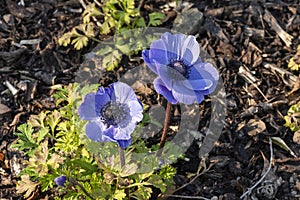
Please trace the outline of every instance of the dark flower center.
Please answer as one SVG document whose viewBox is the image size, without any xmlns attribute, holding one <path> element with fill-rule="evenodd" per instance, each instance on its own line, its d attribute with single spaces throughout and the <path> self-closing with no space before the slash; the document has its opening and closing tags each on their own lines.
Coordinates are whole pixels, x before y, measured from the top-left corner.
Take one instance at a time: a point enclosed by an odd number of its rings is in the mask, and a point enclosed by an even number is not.
<svg viewBox="0 0 300 200">
<path fill-rule="evenodd" d="M 170 73 L 173 77 L 174 79 L 179 80 L 183 80 L 187 78 L 189 78 L 190 70 L 189 70 L 191 66 L 187 65 L 184 61 L 180 60 L 170 59 L 170 61 L 168 65 L 167 66 L 169 67 Z"/>
<path fill-rule="evenodd" d="M 103 122 L 109 126 L 110 125 L 124 127 L 131 121 L 130 110 L 127 104 L 118 103 L 114 102 L 110 102 L 108 103 L 102 107 L 100 114 L 100 117 Z"/>
</svg>

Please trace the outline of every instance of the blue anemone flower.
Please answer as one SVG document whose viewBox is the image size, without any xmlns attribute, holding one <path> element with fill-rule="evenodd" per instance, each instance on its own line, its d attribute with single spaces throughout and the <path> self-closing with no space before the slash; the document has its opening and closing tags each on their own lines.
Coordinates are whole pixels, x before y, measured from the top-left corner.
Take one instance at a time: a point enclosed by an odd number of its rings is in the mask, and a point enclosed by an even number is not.
<svg viewBox="0 0 300 200">
<path fill-rule="evenodd" d="M 130 145 L 131 141 L 131 134 L 134 130 L 138 122 L 142 121 L 143 115 L 143 107 L 140 102 L 137 98 L 132 88 L 126 84 L 121 82 L 115 82 L 107 88 L 99 87 L 97 93 L 90 93 L 86 95 L 83 102 L 80 106 L 78 110 L 79 115 L 81 119 L 91 121 L 86 126 L 86 135 L 92 140 L 99 142 L 116 142 L 121 148 L 126 148 Z"/>
<path fill-rule="evenodd" d="M 66 182 L 67 178 L 65 175 L 61 175 L 61 176 L 55 178 L 54 181 L 58 186 L 64 186 L 65 182 Z"/>
<path fill-rule="evenodd" d="M 154 81 L 155 90 L 166 98 L 170 103 L 175 104 L 179 102 L 185 104 L 191 104 L 195 102 L 199 103 L 203 101 L 205 95 L 212 93 L 216 87 L 219 79 L 219 74 L 216 68 L 210 63 L 202 61 L 199 56 L 200 52 L 200 47 L 194 36 L 181 34 L 173 34 L 166 32 L 160 37 L 162 38 L 152 42 L 149 50 L 144 50 L 142 53 L 143 58 L 147 66 L 158 76 Z"/>
</svg>

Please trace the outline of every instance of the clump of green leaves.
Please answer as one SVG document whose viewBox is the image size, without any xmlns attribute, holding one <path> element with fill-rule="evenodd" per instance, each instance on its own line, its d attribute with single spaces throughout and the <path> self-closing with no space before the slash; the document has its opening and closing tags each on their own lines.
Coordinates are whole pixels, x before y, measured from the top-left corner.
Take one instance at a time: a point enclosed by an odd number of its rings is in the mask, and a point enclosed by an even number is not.
<svg viewBox="0 0 300 200">
<path fill-rule="evenodd" d="M 105 35 L 113 32 L 118 34 L 123 31 L 138 28 L 142 28 L 152 26 L 157 26 L 161 24 L 161 21 L 164 16 L 164 13 L 155 12 L 148 15 L 149 19 L 147 25 L 144 18 L 140 14 L 139 10 L 135 7 L 134 0 L 106 0 L 101 7 L 97 7 L 95 3 L 92 3 L 87 6 L 82 15 L 83 19 L 83 23 L 75 27 L 69 32 L 65 33 L 58 41 L 60 45 L 66 46 L 70 44 L 74 45 L 75 49 L 79 50 L 88 44 L 88 41 L 91 40 L 100 41 L 96 38 L 96 34 L 97 28 L 100 33 Z M 102 17 L 103 23 L 98 19 Z"/>
<path fill-rule="evenodd" d="M 44 192 L 54 187 L 60 195 L 57 199 L 63 198 L 64 199 L 125 199 L 128 191 L 132 199 L 149 199 L 154 188 L 158 188 L 161 192 L 165 192 L 167 188 L 173 184 L 173 178 L 176 172 L 174 168 L 169 165 L 162 163 L 155 154 L 156 146 L 152 147 L 147 147 L 142 139 L 138 138 L 138 132 L 142 127 L 135 132 L 132 145 L 125 152 L 125 158 L 126 162 L 125 166 L 121 166 L 120 161 L 120 157 L 116 143 L 100 143 L 89 140 L 85 134 L 84 127 L 86 122 L 80 119 L 77 113 L 77 109 L 82 100 L 85 95 L 90 92 L 95 91 L 98 85 L 87 86 L 82 88 L 77 84 L 72 84 L 62 88 L 57 91 L 54 96 L 56 100 L 58 109 L 51 112 L 49 111 L 43 112 L 38 115 L 31 116 L 27 123 L 19 126 L 18 130 L 15 134 L 19 137 L 16 143 L 12 147 L 22 151 L 29 157 L 25 163 L 25 167 L 20 174 L 20 179 L 17 184 L 17 192 L 23 194 L 24 198 L 29 198 L 39 191 Z M 167 160 L 174 161 L 172 152 L 179 152 L 176 148 L 166 145 L 167 149 L 164 153 L 163 157 Z M 67 178 L 64 187 L 56 186 L 54 179 L 64 174 Z"/>
<path fill-rule="evenodd" d="M 300 128 L 300 100 L 299 102 L 295 104 L 290 107 L 286 116 L 284 116 L 285 122 L 285 126 L 290 128 L 291 130 L 295 132 L 299 130 Z"/>
<path fill-rule="evenodd" d="M 94 3 L 89 4 L 84 11 L 82 15 L 83 19 L 83 23 L 75 27 L 69 32 L 65 33 L 58 41 L 59 44 L 65 46 L 72 44 L 75 49 L 79 50 L 88 45 L 89 40 L 98 41 L 101 45 L 101 41 L 97 39 L 97 33 L 104 35 L 111 33 L 115 34 L 111 41 L 105 41 L 105 47 L 99 49 L 96 54 L 101 61 L 101 68 L 106 69 L 110 71 L 114 70 L 121 60 L 123 55 L 131 56 L 144 49 L 153 41 L 158 38 L 153 35 L 144 36 L 145 29 L 144 28 L 152 26 L 157 26 L 161 24 L 164 14 L 159 12 L 153 12 L 148 15 L 148 23 L 140 14 L 139 9 L 135 7 L 134 0 L 106 0 L 101 7 L 98 6 Z"/>
<path fill-rule="evenodd" d="M 291 70 L 295 70 L 298 71 L 300 67 L 300 45 L 298 45 L 297 50 L 295 54 L 292 58 L 290 58 L 288 65 L 288 66 Z"/>
</svg>

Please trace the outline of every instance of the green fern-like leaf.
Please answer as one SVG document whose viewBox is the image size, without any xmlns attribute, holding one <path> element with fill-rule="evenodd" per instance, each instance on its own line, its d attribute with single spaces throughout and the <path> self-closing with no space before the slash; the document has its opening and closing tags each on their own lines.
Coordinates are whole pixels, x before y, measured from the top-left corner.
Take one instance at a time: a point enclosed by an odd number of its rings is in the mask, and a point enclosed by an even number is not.
<svg viewBox="0 0 300 200">
<path fill-rule="evenodd" d="M 113 198 L 117 200 L 121 200 L 125 199 L 126 195 L 126 194 L 124 190 L 116 190 L 113 196 Z"/>
<path fill-rule="evenodd" d="M 72 32 L 68 32 L 64 34 L 63 35 L 63 36 L 59 38 L 58 43 L 60 45 L 66 46 L 65 47 L 71 43 L 71 39 L 73 34 Z"/>
<path fill-rule="evenodd" d="M 101 15 L 102 13 L 96 8 L 96 4 L 94 3 L 90 3 L 92 4 L 88 4 L 82 15 L 83 17 L 83 23 L 89 23 L 92 16 L 96 16 L 94 17 Z"/>
<path fill-rule="evenodd" d="M 55 151 L 60 151 L 65 152 L 71 154 L 75 152 L 76 152 L 80 145 L 81 144 L 80 139 L 78 134 L 75 130 L 75 126 L 69 124 L 69 122 L 65 121 L 59 124 L 57 129 L 58 129 L 59 132 L 56 135 L 57 141 L 56 139 L 55 147 Z"/>
<path fill-rule="evenodd" d="M 293 131 L 298 131 L 300 128 L 300 100 L 298 103 L 293 105 L 290 107 L 286 116 L 284 116 L 285 122 L 285 126 L 290 128 L 292 132 Z"/>
<path fill-rule="evenodd" d="M 166 183 L 165 185 L 164 181 L 161 176 L 160 176 L 156 174 L 152 174 L 148 180 L 146 181 L 150 183 L 155 187 L 161 190 L 161 192 L 165 192 L 166 190 Z"/>
<path fill-rule="evenodd" d="M 144 186 L 140 186 L 136 191 L 132 193 L 132 197 L 133 196 L 137 199 L 141 200 L 145 200 L 150 199 L 152 191 L 152 188 Z"/>
<path fill-rule="evenodd" d="M 103 67 L 109 71 L 113 71 L 118 65 L 119 62 L 121 61 L 122 55 L 119 50 L 115 50 L 110 54 L 109 54 L 103 58 L 102 63 Z"/>
<path fill-rule="evenodd" d="M 105 35 L 110 33 L 112 27 L 111 26 L 110 24 L 107 20 L 103 22 L 100 27 L 100 32 Z"/>
<path fill-rule="evenodd" d="M 16 148 L 28 155 L 32 155 L 36 147 L 37 149 L 38 145 L 34 139 L 33 137 L 33 133 L 34 131 L 32 126 L 27 124 L 22 124 L 16 129 L 20 132 L 16 132 L 15 135 L 18 136 L 18 139 L 16 144 L 12 144 L 11 146 L 12 148 Z"/>
<path fill-rule="evenodd" d="M 293 57 L 291 58 L 290 59 L 288 64 L 288 68 L 290 68 L 292 70 L 296 70 L 297 72 L 300 68 L 300 59 L 299 61 L 300 53 L 300 45 L 298 45 L 297 50 L 297 51 Z"/>
<path fill-rule="evenodd" d="M 133 21 L 133 27 L 141 28 L 146 27 L 146 23 L 144 18 L 142 17 L 141 17 L 137 18 L 137 19 Z"/>
<path fill-rule="evenodd" d="M 32 127 L 39 128 L 45 128 L 46 126 L 45 119 L 46 121 L 47 115 L 50 112 L 46 111 L 44 112 L 42 112 L 37 115 L 34 115 L 30 116 L 30 117 L 28 121 L 28 125 L 29 123 Z"/>
<path fill-rule="evenodd" d="M 176 169 L 174 167 L 170 166 L 166 166 L 164 167 L 160 170 L 158 175 L 163 179 L 165 184 L 166 184 L 167 188 L 171 186 L 174 182 L 173 179 L 176 173 Z"/>
<path fill-rule="evenodd" d="M 61 117 L 60 113 L 56 110 L 55 110 L 47 117 L 47 121 L 46 119 L 48 125 L 50 126 L 52 134 L 54 134 L 55 129 L 59 122 L 61 118 Z"/>
<path fill-rule="evenodd" d="M 149 14 L 149 19 L 148 26 L 157 26 L 162 24 L 162 19 L 166 16 L 162 13 L 158 12 L 154 12 Z"/>
<path fill-rule="evenodd" d="M 88 40 L 88 37 L 87 37 L 83 35 L 82 35 L 80 36 L 79 36 L 73 39 L 71 44 L 73 44 L 76 50 L 80 50 L 81 49 L 85 46 L 87 46 L 89 38 Z"/>
</svg>

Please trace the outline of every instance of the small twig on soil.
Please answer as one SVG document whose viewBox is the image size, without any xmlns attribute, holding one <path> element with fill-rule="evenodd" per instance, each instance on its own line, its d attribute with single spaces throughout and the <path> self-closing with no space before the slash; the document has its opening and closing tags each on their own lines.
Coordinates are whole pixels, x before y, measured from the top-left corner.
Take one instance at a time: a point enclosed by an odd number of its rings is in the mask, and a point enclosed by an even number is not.
<svg viewBox="0 0 300 200">
<path fill-rule="evenodd" d="M 263 65 L 263 67 L 269 70 L 275 74 L 275 75 L 279 74 L 283 81 L 286 86 L 293 88 L 293 87 L 299 78 L 297 76 L 290 72 L 282 68 L 278 67 L 275 65 L 270 63 L 264 62 Z"/>
<path fill-rule="evenodd" d="M 93 1 L 100 7 L 102 7 L 101 3 L 96 0 Z"/>
<path fill-rule="evenodd" d="M 292 43 L 293 36 L 287 33 L 282 29 L 273 15 L 266 9 L 265 8 L 263 18 L 268 24 L 269 22 L 270 27 L 275 31 L 284 42 L 288 48 L 289 47 Z"/>
<path fill-rule="evenodd" d="M 86 5 L 87 6 L 83 0 L 79 0 L 80 3 L 84 9 L 86 9 Z"/>
<path fill-rule="evenodd" d="M 267 170 L 263 176 L 261 177 L 259 181 L 255 183 L 252 187 L 247 189 L 247 191 L 240 196 L 240 199 L 242 199 L 247 195 L 251 193 L 253 189 L 257 187 L 265 178 L 269 172 L 270 172 L 273 160 L 273 154 L 272 141 L 270 137 L 269 136 L 270 152 L 270 157 L 269 166 Z"/>
<path fill-rule="evenodd" d="M 256 83 L 257 81 L 256 77 L 251 74 L 249 69 L 244 66 L 240 66 L 238 73 L 243 79 L 254 86 L 263 97 L 266 101 L 269 101 L 267 97 L 265 96 Z"/>
<path fill-rule="evenodd" d="M 13 121 L 8 125 L 10 126 L 14 126 L 18 124 L 20 120 L 20 118 L 21 116 L 26 114 L 26 112 L 21 112 L 15 115 Z"/>
<path fill-rule="evenodd" d="M 138 9 L 139 10 L 140 10 L 144 2 L 144 0 L 142 0 L 139 2 Z"/>
</svg>

